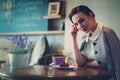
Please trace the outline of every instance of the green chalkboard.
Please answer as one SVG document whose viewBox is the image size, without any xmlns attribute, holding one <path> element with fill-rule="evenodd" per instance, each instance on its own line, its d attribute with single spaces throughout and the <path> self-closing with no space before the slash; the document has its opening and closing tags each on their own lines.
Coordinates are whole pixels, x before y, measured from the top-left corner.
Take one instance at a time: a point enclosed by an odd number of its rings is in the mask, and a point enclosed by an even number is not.
<svg viewBox="0 0 120 80">
<path fill-rule="evenodd" d="M 28 31 L 26 32 L 31 31 L 47 31 L 48 29 L 48 24 L 47 20 L 43 19 L 43 16 L 47 15 L 48 7 L 48 0 L 0 0 L 0 32 L 24 32 Z"/>
</svg>

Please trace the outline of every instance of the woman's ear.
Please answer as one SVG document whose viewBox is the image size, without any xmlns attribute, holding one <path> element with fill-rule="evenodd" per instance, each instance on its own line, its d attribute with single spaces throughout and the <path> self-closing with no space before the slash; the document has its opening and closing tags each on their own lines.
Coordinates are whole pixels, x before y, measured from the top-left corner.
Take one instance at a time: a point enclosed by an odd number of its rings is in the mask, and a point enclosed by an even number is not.
<svg viewBox="0 0 120 80">
<path fill-rule="evenodd" d="M 89 16 L 93 21 L 94 19 L 94 17 L 92 12 L 91 13 L 90 11 Z"/>
</svg>

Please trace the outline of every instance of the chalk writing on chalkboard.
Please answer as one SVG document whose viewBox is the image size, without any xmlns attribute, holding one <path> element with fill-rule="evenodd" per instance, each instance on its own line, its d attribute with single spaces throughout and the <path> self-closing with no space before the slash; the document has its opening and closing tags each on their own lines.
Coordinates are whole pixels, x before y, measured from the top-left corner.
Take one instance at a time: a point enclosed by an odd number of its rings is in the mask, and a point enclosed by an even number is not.
<svg viewBox="0 0 120 80">
<path fill-rule="evenodd" d="M 2 29 L 3 27 L 2 31 L 0 29 L 0 32 L 19 32 L 32 31 L 44 31 L 48 30 L 47 27 L 48 25 L 47 20 L 43 19 L 43 16 L 47 15 L 48 7 L 48 0 L 6 0 L 2 1 L 0 1 L 1 6 L 3 3 L 3 2 L 5 3 L 3 4 L 8 6 L 6 10 L 6 7 L 3 8 L 2 6 L 0 9 L 0 15 L 4 15 L 4 18 L 3 16 L 1 20 L 0 18 L 0 20 L 2 23 Z M 9 2 L 9 5 L 8 2 L 8 1 L 12 1 L 11 2 L 11 3 Z M 8 25 L 9 27 L 11 29 L 8 29 Z M 11 8 L 8 8 L 9 7 Z"/>
</svg>

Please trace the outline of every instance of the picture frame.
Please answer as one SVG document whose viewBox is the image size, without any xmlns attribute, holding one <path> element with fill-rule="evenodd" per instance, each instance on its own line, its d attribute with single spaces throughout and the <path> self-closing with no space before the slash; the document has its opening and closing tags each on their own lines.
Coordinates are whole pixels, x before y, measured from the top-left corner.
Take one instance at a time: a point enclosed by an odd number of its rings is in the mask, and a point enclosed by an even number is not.
<svg viewBox="0 0 120 80">
<path fill-rule="evenodd" d="M 48 15 L 58 15 L 60 10 L 60 2 L 49 2 L 48 11 Z"/>
</svg>

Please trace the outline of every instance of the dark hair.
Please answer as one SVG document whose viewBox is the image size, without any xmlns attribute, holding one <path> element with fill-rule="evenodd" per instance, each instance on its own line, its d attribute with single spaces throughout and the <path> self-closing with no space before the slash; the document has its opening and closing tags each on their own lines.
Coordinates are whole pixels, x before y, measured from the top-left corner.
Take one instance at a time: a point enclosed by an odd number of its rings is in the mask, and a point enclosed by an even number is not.
<svg viewBox="0 0 120 80">
<path fill-rule="evenodd" d="M 70 19 L 72 23 L 73 21 L 72 20 L 72 16 L 79 12 L 82 12 L 88 16 L 89 16 L 89 13 L 92 12 L 94 18 L 95 16 L 95 15 L 92 10 L 87 7 L 88 6 L 81 5 L 80 6 L 74 7 L 71 11 L 69 15 L 69 19 Z"/>
</svg>

